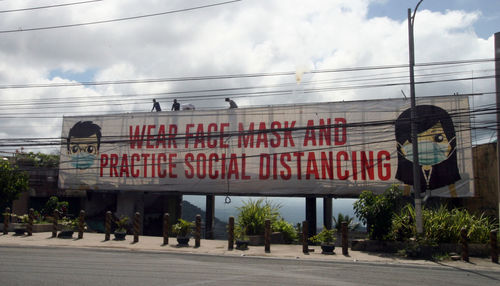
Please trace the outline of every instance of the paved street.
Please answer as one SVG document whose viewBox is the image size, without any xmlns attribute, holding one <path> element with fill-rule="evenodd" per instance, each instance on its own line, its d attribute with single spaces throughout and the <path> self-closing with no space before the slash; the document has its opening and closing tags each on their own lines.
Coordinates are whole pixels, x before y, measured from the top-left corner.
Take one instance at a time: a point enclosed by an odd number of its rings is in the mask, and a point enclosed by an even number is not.
<svg viewBox="0 0 500 286">
<path fill-rule="evenodd" d="M 395 265 L 367 263 L 281 259 L 271 258 L 203 255 L 184 253 L 162 253 L 135 251 L 121 251 L 105 249 L 88 249 L 21 247 L 0 247 L 0 285 L 7 285 L 191 285 L 371 285 L 498 285 L 500 281 L 500 272 L 487 270 L 470 270 L 449 266 L 408 265 L 404 264 Z"/>
</svg>

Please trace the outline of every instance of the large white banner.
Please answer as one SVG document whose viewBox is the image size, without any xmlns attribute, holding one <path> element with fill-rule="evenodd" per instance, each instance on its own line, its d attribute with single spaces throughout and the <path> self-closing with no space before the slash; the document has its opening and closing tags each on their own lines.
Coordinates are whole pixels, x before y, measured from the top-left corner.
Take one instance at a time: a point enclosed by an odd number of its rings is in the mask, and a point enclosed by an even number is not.
<svg viewBox="0 0 500 286">
<path fill-rule="evenodd" d="M 410 136 L 410 101 L 402 99 L 363 101 L 213 110 L 153 112 L 97 116 L 64 116 L 62 134 L 66 144 L 62 145 L 59 178 L 60 188 L 67 189 L 162 191 L 168 192 L 262 195 L 327 195 L 354 197 L 364 190 L 381 192 L 395 183 L 408 190 L 413 183 L 412 168 L 412 146 Z M 462 96 L 422 98 L 417 100 L 419 151 L 421 191 L 430 190 L 432 196 L 473 196 L 473 175 L 468 98 Z"/>
</svg>

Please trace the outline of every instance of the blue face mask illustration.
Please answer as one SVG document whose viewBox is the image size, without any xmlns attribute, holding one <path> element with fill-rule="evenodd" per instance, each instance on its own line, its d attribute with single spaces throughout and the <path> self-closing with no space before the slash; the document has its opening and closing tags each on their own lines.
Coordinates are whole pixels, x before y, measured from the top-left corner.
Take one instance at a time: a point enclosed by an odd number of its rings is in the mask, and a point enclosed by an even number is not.
<svg viewBox="0 0 500 286">
<path fill-rule="evenodd" d="M 72 166 L 78 169 L 87 169 L 91 167 L 96 159 L 96 155 L 91 154 L 84 152 L 80 153 L 78 153 L 71 156 L 71 162 Z"/>
<path fill-rule="evenodd" d="M 446 160 L 455 150 L 448 152 L 449 148 L 449 143 L 441 143 L 428 141 L 418 142 L 418 151 L 419 155 L 418 157 L 420 165 L 428 166 L 432 166 L 440 163 Z M 407 160 L 413 162 L 413 149 L 412 144 L 407 144 L 405 145 L 401 145 L 401 147 L 404 151 L 405 156 Z"/>
</svg>

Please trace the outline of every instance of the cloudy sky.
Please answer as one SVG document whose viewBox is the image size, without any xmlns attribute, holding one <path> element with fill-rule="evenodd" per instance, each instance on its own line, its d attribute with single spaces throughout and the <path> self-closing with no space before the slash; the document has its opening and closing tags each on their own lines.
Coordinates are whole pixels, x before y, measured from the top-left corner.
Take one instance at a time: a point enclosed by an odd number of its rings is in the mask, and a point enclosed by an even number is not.
<svg viewBox="0 0 500 286">
<path fill-rule="evenodd" d="M 173 98 L 196 105 L 197 109 L 228 108 L 223 97 L 230 96 L 242 107 L 290 103 L 325 102 L 400 97 L 409 93 L 407 68 L 387 68 L 387 66 L 408 64 L 408 38 L 407 9 L 415 7 L 417 0 L 248 0 L 227 2 L 214 0 L 112 0 L 94 1 L 72 0 L 0 0 L 0 151 L 8 153 L 20 148 L 17 138 L 60 138 L 62 115 L 88 115 L 127 112 L 151 111 L 153 97 L 160 101 L 164 109 L 169 109 Z M 425 0 L 419 8 L 415 21 L 415 47 L 417 64 L 488 59 L 494 58 L 493 34 L 500 31 L 500 0 Z M 438 83 L 417 85 L 417 96 L 476 93 L 485 95 L 471 97 L 471 107 L 476 108 L 494 103 L 494 80 L 480 78 L 494 75 L 494 64 L 490 61 L 416 67 L 416 81 L 433 80 Z M 58 146 L 24 149 L 57 153 Z M 479 140 L 488 141 L 492 135 L 491 131 L 481 133 Z M 383 67 L 378 70 L 345 71 L 363 67 Z"/>
</svg>

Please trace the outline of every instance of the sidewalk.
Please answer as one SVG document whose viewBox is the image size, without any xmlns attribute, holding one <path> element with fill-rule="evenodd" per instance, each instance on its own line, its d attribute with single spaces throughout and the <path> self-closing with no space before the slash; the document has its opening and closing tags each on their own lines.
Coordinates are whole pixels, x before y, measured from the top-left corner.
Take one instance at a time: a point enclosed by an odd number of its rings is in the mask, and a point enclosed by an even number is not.
<svg viewBox="0 0 500 286">
<path fill-rule="evenodd" d="M 163 245 L 163 237 L 139 236 L 139 243 L 133 243 L 133 236 L 128 234 L 125 241 L 115 241 L 112 236 L 110 241 L 104 241 L 105 235 L 101 233 L 84 233 L 83 239 L 77 239 L 77 233 L 73 234 L 73 239 L 52 238 L 50 231 L 49 232 L 35 233 L 31 236 L 17 236 L 10 233 L 6 235 L 0 234 L 0 247 L 10 246 L 19 247 L 64 247 L 106 249 L 126 251 L 139 251 L 181 253 L 227 256 L 248 256 L 287 259 L 295 259 L 340 262 L 359 263 L 378 263 L 392 265 L 409 265 L 435 267 L 450 267 L 464 269 L 479 269 L 495 271 L 500 271 L 500 265 L 492 263 L 489 258 L 481 258 L 471 257 L 469 263 L 461 261 L 446 261 L 436 262 L 424 260 L 404 259 L 393 254 L 379 253 L 371 253 L 349 250 L 349 256 L 342 255 L 342 250 L 338 245 L 335 250 L 336 255 L 322 255 L 320 246 L 309 246 L 315 251 L 308 254 L 302 253 L 302 245 L 288 245 L 280 244 L 270 245 L 271 253 L 265 253 L 264 246 L 249 246 L 249 250 L 227 250 L 228 242 L 224 240 L 201 240 L 199 248 L 194 248 L 194 239 L 190 240 L 189 247 L 177 247 L 177 242 L 175 238 L 169 238 L 169 245 Z"/>
</svg>

